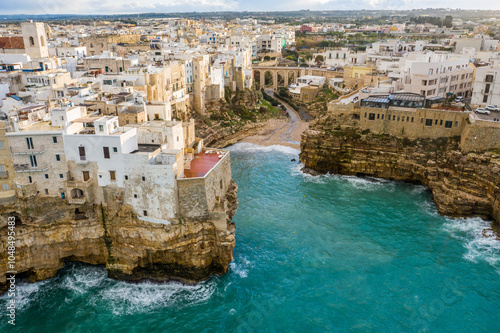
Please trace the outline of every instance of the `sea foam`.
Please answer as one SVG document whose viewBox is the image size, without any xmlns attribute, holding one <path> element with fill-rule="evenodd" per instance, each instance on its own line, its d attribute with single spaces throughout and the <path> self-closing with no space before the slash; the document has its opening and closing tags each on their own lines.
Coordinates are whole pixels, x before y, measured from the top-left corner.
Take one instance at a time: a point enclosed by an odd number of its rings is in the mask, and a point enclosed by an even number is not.
<svg viewBox="0 0 500 333">
<path fill-rule="evenodd" d="M 495 267 L 497 272 L 500 274 L 500 241 L 490 227 L 491 222 L 478 218 L 452 219 L 447 217 L 447 221 L 443 226 L 445 231 L 449 233 L 454 238 L 460 240 L 467 251 L 464 255 L 464 258 L 473 262 L 477 262 L 483 260 Z"/>
<path fill-rule="evenodd" d="M 285 146 L 279 145 L 263 146 L 251 143 L 241 142 L 242 143 L 237 143 L 226 148 L 228 151 L 243 152 L 258 152 L 256 151 L 265 152 L 278 152 L 298 157 L 300 150 L 292 148 Z"/>
</svg>

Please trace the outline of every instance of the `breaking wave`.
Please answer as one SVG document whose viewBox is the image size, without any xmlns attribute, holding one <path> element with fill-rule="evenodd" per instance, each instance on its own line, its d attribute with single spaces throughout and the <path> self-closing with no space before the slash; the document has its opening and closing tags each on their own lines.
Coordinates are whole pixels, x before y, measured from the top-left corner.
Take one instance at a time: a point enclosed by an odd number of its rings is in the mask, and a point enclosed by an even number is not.
<svg viewBox="0 0 500 333">
<path fill-rule="evenodd" d="M 296 156 L 298 157 L 300 150 L 280 145 L 263 146 L 251 143 L 241 142 L 242 143 L 237 143 L 231 146 L 226 148 L 228 151 L 247 152 L 254 152 L 258 151 L 265 152 L 273 152 L 273 151 Z"/>
<path fill-rule="evenodd" d="M 485 261 L 495 267 L 496 271 L 500 274 L 500 240 L 494 232 L 490 228 L 491 222 L 477 218 L 455 219 L 447 218 L 447 222 L 443 226 L 445 231 L 449 233 L 454 238 L 460 240 L 467 251 L 464 255 L 464 258 L 472 262 Z"/>
</svg>

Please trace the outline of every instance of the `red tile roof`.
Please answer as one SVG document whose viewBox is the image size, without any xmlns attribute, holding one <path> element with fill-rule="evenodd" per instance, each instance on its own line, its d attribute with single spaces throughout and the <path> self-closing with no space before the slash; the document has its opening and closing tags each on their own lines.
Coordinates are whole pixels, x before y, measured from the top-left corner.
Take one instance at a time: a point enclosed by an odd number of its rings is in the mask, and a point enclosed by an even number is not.
<svg viewBox="0 0 500 333">
<path fill-rule="evenodd" d="M 0 48 L 9 49 L 24 49 L 24 42 L 23 37 L 0 37 Z"/>
</svg>

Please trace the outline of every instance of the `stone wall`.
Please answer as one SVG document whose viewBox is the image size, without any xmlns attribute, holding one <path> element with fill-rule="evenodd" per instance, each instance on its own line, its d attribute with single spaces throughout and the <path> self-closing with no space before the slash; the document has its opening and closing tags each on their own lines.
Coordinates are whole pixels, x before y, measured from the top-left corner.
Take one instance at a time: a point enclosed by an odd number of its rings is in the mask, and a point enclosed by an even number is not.
<svg viewBox="0 0 500 333">
<path fill-rule="evenodd" d="M 483 151 L 500 148 L 500 122 L 496 122 L 476 120 L 474 117 L 470 117 L 470 121 L 465 126 L 461 139 L 461 149 L 466 152 L 475 151 Z"/>
<path fill-rule="evenodd" d="M 430 138 L 451 137 L 460 136 L 465 128 L 470 113 L 464 112 L 427 109 L 419 109 L 395 107 L 383 108 L 357 107 L 353 104 L 346 105 L 330 104 L 327 105 L 329 113 L 335 115 L 348 114 L 353 119 L 358 120 L 358 125 L 361 130 L 368 130 L 371 132 L 379 134 L 385 134 L 413 139 L 422 138 Z"/>
<path fill-rule="evenodd" d="M 179 196 L 179 213 L 181 217 L 185 217 L 193 219 L 202 218 L 207 218 L 217 205 L 221 203 L 227 192 L 232 180 L 230 160 L 230 155 L 228 151 L 226 154 L 219 162 L 205 177 L 195 178 L 183 178 L 177 180 L 177 184 Z"/>
</svg>

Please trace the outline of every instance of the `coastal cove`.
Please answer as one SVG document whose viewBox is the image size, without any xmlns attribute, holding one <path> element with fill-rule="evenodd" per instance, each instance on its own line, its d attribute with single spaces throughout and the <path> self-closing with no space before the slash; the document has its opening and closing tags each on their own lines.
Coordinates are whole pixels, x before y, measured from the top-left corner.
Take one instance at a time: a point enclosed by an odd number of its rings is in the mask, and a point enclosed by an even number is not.
<svg viewBox="0 0 500 333">
<path fill-rule="evenodd" d="M 233 178 L 238 185 L 239 208 L 232 221 L 236 224 L 234 259 L 227 274 L 213 277 L 194 286 L 187 286 L 177 283 L 131 283 L 109 279 L 103 267 L 68 262 L 55 278 L 31 284 L 19 285 L 17 326 L 12 331 L 5 320 L 0 323 L 0 331 L 35 332 L 104 332 L 108 331 L 145 332 L 152 326 L 159 331 L 213 332 L 220 331 L 240 332 L 307 331 L 313 332 L 336 331 L 453 331 L 457 332 L 494 331 L 500 318 L 500 240 L 482 235 L 491 222 L 476 218 L 448 218 L 439 214 L 428 189 L 424 186 L 372 178 L 332 175 L 312 176 L 301 171 L 303 165 L 290 160 L 298 158 L 298 150 L 280 146 L 263 147 L 248 143 L 239 143 L 230 147 Z M 4 319 L 6 297 L 0 297 L 0 314 Z"/>
</svg>

